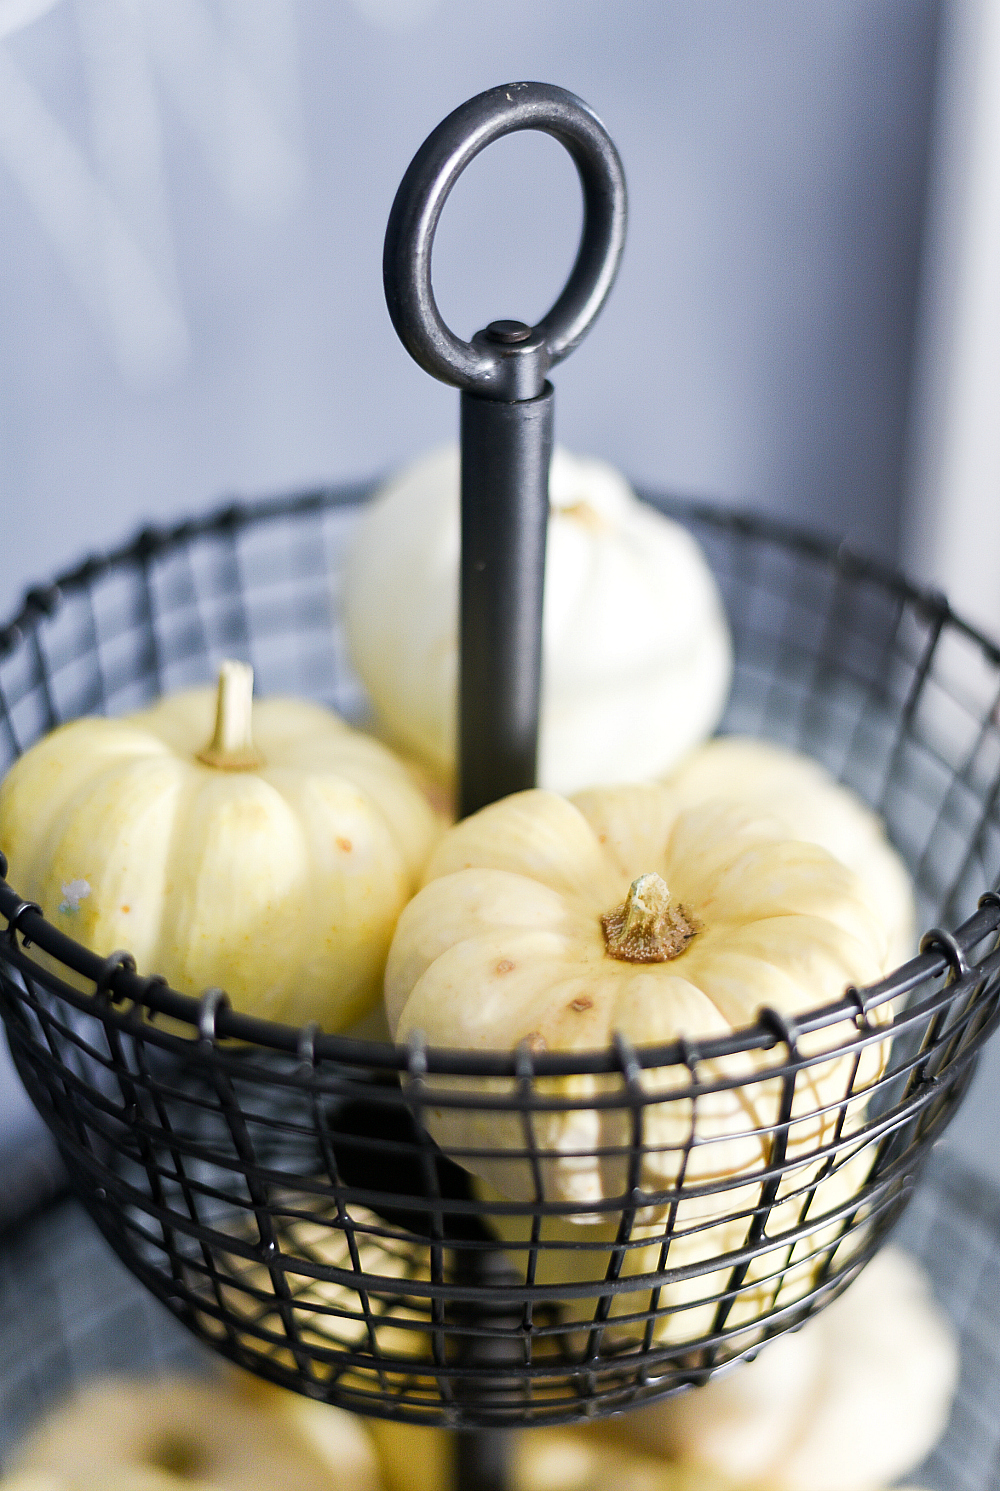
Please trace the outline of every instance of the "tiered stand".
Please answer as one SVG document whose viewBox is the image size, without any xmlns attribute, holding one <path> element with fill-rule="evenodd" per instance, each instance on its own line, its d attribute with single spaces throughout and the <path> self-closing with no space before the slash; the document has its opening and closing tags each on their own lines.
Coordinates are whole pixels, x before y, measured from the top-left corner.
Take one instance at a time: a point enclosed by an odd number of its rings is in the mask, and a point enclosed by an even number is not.
<svg viewBox="0 0 1000 1491">
<path fill-rule="evenodd" d="M 624 1038 L 594 1053 L 470 1052 L 368 1042 L 265 1023 L 233 1012 L 220 994 L 186 999 L 118 952 L 103 960 L 60 933 L 4 879 L 0 884 L 2 1007 L 12 1053 L 25 1085 L 56 1138 L 79 1196 L 119 1256 L 189 1329 L 235 1363 L 279 1384 L 361 1413 L 458 1429 L 462 1485 L 502 1486 L 502 1428 L 581 1421 L 651 1401 L 708 1375 L 806 1320 L 843 1290 L 885 1238 L 910 1196 L 930 1147 L 953 1115 L 998 1018 L 1000 826 L 1000 654 L 935 596 L 834 544 L 775 522 L 647 494 L 649 501 L 690 527 L 708 554 L 729 610 L 736 651 L 735 685 L 722 728 L 775 739 L 813 754 L 878 810 L 914 875 L 926 932 L 919 955 L 880 983 L 788 1020 L 763 1010 L 757 1024 L 722 1038 L 634 1050 Z M 406 175 L 390 220 L 385 262 L 390 310 L 406 345 L 426 368 L 463 388 L 463 515 L 461 811 L 533 782 L 551 394 L 545 372 L 579 341 L 610 288 L 624 238 L 625 190 L 616 151 L 591 112 L 562 90 L 522 83 L 475 98 L 433 133 Z M 355 487 L 242 506 L 139 538 L 34 592 L 0 639 L 0 767 L 57 723 L 87 712 L 118 713 L 207 676 L 222 655 L 253 660 L 261 691 L 305 692 L 356 716 L 364 704 L 344 658 L 337 616 L 340 554 L 366 491 Z M 430 243 L 446 194 L 473 154 L 504 132 L 547 129 L 571 150 L 585 191 L 582 249 L 564 294 L 537 328 L 504 321 L 462 344 L 441 323 L 430 290 Z M 561 1222 L 571 1207 L 544 1195 L 540 1113 L 598 1107 L 621 1190 L 601 1203 L 603 1229 Z M 519 1117 L 523 1159 L 539 1180 L 531 1201 L 482 1201 L 463 1167 L 437 1150 L 422 1121 L 428 1104 Z M 768 1127 L 749 1131 L 767 1160 L 752 1172 L 697 1179 L 712 1097 L 738 1084 L 767 1093 Z M 796 1101 L 835 1026 L 845 1081 L 809 1146 L 795 1127 Z M 668 1103 L 682 1113 L 668 1190 L 642 1189 L 650 1112 Z M 886 1056 L 882 1076 L 862 1088 L 863 1052 L 878 1043 Z M 547 1079 L 577 1076 L 574 1097 Z"/>
</svg>

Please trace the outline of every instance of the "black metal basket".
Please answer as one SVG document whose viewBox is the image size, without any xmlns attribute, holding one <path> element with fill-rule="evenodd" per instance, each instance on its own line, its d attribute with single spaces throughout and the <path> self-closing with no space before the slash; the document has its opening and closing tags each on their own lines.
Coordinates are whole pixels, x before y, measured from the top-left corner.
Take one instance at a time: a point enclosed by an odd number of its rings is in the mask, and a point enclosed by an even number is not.
<svg viewBox="0 0 1000 1491">
<path fill-rule="evenodd" d="M 847 1285 L 898 1219 L 930 1147 L 961 1101 L 980 1047 L 997 1023 L 1000 900 L 990 891 L 1000 871 L 1000 734 L 995 720 L 1000 654 L 932 596 L 838 546 L 765 519 L 654 497 L 649 500 L 690 527 L 708 553 L 728 606 L 736 647 L 736 679 L 723 730 L 762 735 L 811 752 L 878 809 L 915 876 L 924 925 L 936 923 L 919 956 L 878 985 L 786 1021 L 764 1011 L 757 1025 L 708 1042 L 584 1053 L 469 1053 L 365 1042 L 268 1024 L 235 1014 L 217 994 L 187 1000 L 116 954 L 103 961 L 59 933 L 7 883 L 0 884 L 2 1008 L 16 1067 L 56 1138 L 78 1193 L 117 1253 L 189 1329 L 230 1359 L 280 1384 L 370 1415 L 464 1427 L 558 1423 L 620 1410 L 702 1378 L 812 1315 Z M 207 679 L 222 655 L 248 656 L 262 691 L 304 692 L 362 719 L 365 699 L 345 660 L 338 623 L 339 556 L 366 489 L 352 487 L 240 507 L 139 539 L 30 595 L 19 618 L 0 635 L 0 765 L 65 718 L 140 707 L 162 691 Z M 602 1161 L 619 1188 L 597 1204 L 602 1221 L 582 1224 L 544 1188 L 546 1113 L 600 1112 Z M 477 1111 L 518 1130 L 516 1158 L 537 1184 L 531 1200 L 507 1202 L 475 1190 L 465 1167 L 489 1157 L 483 1144 L 443 1155 L 421 1121 L 427 1105 Z M 712 1164 L 712 1105 L 737 1088 L 757 1105 L 744 1135 L 757 1160 Z M 643 1164 L 657 1144 L 662 1190 L 645 1190 Z M 677 1122 L 670 1143 L 649 1122 L 668 1105 Z"/>
</svg>

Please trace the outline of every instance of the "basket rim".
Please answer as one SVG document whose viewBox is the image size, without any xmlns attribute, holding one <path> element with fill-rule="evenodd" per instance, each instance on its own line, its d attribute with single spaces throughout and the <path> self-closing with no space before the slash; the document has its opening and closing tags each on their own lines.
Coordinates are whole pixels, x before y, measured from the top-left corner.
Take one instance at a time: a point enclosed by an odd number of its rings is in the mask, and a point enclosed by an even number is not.
<svg viewBox="0 0 1000 1491">
<path fill-rule="evenodd" d="M 954 934 L 932 929 L 921 940 L 922 951 L 881 980 L 861 988 L 849 986 L 840 1000 L 805 1010 L 792 1017 L 762 1008 L 756 1021 L 707 1040 L 681 1038 L 668 1043 L 635 1046 L 619 1037 L 606 1048 L 584 1051 L 532 1053 L 523 1048 L 500 1051 L 469 1051 L 461 1048 L 427 1047 L 418 1036 L 405 1045 L 325 1033 L 315 1021 L 298 1028 L 234 1011 L 224 990 L 208 990 L 199 998 L 174 991 L 160 975 L 139 975 L 131 954 L 120 950 L 103 959 L 54 927 L 35 903 L 24 900 L 6 880 L 6 862 L 0 853 L 0 914 L 7 922 L 6 939 L 0 939 L 0 960 L 19 968 L 33 963 L 22 951 L 32 944 L 95 986 L 93 995 L 62 984 L 59 994 L 85 1010 L 103 999 L 132 1005 L 186 1024 L 208 1041 L 236 1041 L 242 1045 L 294 1055 L 309 1065 L 319 1060 L 421 1077 L 535 1078 L 607 1074 L 683 1065 L 693 1073 L 700 1064 L 754 1051 L 767 1051 L 783 1044 L 793 1052 L 800 1037 L 850 1020 L 862 1036 L 875 1034 L 868 1015 L 922 983 L 950 972 L 958 982 L 974 984 L 983 976 L 969 956 L 975 947 L 1000 929 L 1000 894 L 986 891 L 977 910 Z M 36 969 L 45 983 L 61 982 L 46 970 Z M 879 1027 L 883 1039 L 893 1027 Z"/>
<path fill-rule="evenodd" d="M 990 889 L 980 898 L 979 909 L 953 933 L 931 928 L 922 938 L 918 954 L 879 980 L 860 989 L 849 987 L 839 1000 L 786 1017 L 764 1009 L 756 1021 L 714 1038 L 633 1047 L 621 1038 L 607 1048 L 574 1052 L 480 1051 L 425 1046 L 418 1037 L 406 1045 L 324 1033 L 315 1021 L 300 1028 L 233 1011 L 225 991 L 211 990 L 199 997 L 180 994 L 158 975 L 139 975 L 129 953 L 117 952 L 102 958 L 54 927 L 35 904 L 25 901 L 7 881 L 7 860 L 0 853 L 0 913 L 7 922 L 6 939 L 18 963 L 31 963 L 17 946 L 17 934 L 96 986 L 93 996 L 62 986 L 84 1004 L 105 997 L 164 1015 L 205 1034 L 207 1013 L 210 1038 L 341 1064 L 422 1075 L 516 1078 L 622 1073 L 623 1067 L 687 1066 L 784 1044 L 791 1048 L 799 1037 L 850 1019 L 864 1032 L 869 1014 L 928 980 L 948 972 L 974 980 L 977 969 L 966 972 L 969 953 L 1000 928 L 1000 895 Z M 192 538 L 230 534 L 259 523 L 359 504 L 378 490 L 382 477 L 322 486 L 281 496 L 231 501 L 167 527 L 143 526 L 130 540 L 107 552 L 93 553 L 46 585 L 28 588 L 18 611 L 0 631 L 0 660 L 12 653 L 31 631 L 57 612 L 66 596 L 103 574 L 142 563 Z M 660 492 L 640 484 L 636 494 L 665 513 L 777 543 L 792 544 L 849 578 L 869 578 L 919 608 L 939 629 L 948 623 L 981 648 L 987 660 L 1000 668 L 1000 646 L 954 612 L 942 591 L 917 585 L 894 567 L 817 530 L 745 508 Z M 0 962 L 9 959 L 0 940 Z"/>
</svg>

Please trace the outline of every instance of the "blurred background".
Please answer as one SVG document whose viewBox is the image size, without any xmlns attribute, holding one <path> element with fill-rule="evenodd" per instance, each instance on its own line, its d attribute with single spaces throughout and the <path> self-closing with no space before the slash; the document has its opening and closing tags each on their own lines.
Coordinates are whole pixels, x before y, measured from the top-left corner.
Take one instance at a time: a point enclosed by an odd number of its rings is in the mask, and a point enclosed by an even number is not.
<svg viewBox="0 0 1000 1491">
<path fill-rule="evenodd" d="M 201 511 L 230 494 L 249 496 L 378 473 L 457 432 L 457 397 L 416 369 L 396 340 L 383 304 L 380 249 L 388 210 L 408 160 L 433 126 L 466 97 L 509 78 L 542 78 L 577 91 L 601 116 L 622 152 L 631 192 L 630 238 L 618 284 L 597 328 L 557 376 L 557 437 L 573 449 L 604 455 L 644 484 L 768 510 L 842 535 L 948 590 L 959 610 L 1000 632 L 1000 9 L 995 0 L 698 0 L 117 0 L 0 0 L 0 616 L 12 614 L 25 587 L 125 538 L 140 525 Z M 449 201 L 436 242 L 435 287 L 444 316 L 462 337 L 497 317 L 538 318 L 564 282 L 581 223 L 575 170 L 559 145 L 536 134 L 502 141 L 472 165 Z M 1000 1057 L 981 1072 L 954 1134 L 964 1157 L 1000 1178 L 995 1132 Z M 9 1073 L 0 1092 L 0 1133 L 29 1147 L 38 1131 Z"/>
</svg>

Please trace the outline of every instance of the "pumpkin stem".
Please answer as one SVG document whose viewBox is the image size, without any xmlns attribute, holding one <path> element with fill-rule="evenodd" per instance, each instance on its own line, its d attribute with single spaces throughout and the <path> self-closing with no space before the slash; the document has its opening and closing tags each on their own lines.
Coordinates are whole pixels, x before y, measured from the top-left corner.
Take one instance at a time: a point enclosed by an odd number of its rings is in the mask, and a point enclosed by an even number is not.
<svg viewBox="0 0 1000 1491">
<path fill-rule="evenodd" d="M 265 762 L 252 740 L 252 709 L 253 669 L 249 664 L 227 659 L 220 662 L 215 730 L 211 741 L 196 757 L 205 764 L 226 771 L 245 771 L 259 769 Z"/>
<path fill-rule="evenodd" d="M 672 904 L 668 887 L 656 872 L 640 875 L 632 884 L 624 903 L 601 917 L 608 955 L 619 960 L 639 963 L 660 962 L 674 959 L 682 953 L 699 929 L 698 923 L 680 903 Z"/>
</svg>

